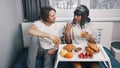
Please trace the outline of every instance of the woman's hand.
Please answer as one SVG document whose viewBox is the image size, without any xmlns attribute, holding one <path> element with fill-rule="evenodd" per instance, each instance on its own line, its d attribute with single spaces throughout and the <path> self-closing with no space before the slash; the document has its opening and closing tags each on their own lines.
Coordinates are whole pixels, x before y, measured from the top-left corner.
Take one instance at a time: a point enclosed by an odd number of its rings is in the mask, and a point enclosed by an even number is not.
<svg viewBox="0 0 120 68">
<path fill-rule="evenodd" d="M 96 43 L 94 38 L 87 32 L 82 32 L 81 35 L 81 37 L 86 38 L 87 38 L 90 43 Z"/>
<path fill-rule="evenodd" d="M 64 27 L 65 31 L 65 34 L 69 34 L 71 29 L 73 25 L 72 23 L 66 23 L 68 24 Z"/>
<path fill-rule="evenodd" d="M 64 32 L 65 36 L 65 41 L 67 44 L 71 44 L 72 42 L 71 38 L 70 37 L 70 31 L 73 25 L 72 23 L 67 23 L 68 24 L 64 27 L 65 31 L 65 34 Z"/>
</svg>

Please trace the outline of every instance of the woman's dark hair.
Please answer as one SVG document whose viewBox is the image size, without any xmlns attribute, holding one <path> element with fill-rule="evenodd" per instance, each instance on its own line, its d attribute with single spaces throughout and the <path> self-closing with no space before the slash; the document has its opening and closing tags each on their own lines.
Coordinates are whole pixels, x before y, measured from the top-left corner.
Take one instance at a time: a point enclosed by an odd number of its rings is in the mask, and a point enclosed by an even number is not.
<svg viewBox="0 0 120 68">
<path fill-rule="evenodd" d="M 42 7 L 41 10 L 41 14 L 40 18 L 44 21 L 47 21 L 48 17 L 49 19 L 49 14 L 51 10 L 55 11 L 56 13 L 56 10 L 54 8 L 50 7 Z"/>
<path fill-rule="evenodd" d="M 74 12 L 74 16 L 81 16 L 80 27 L 83 28 L 84 28 L 85 23 L 89 23 L 90 22 L 90 18 L 88 17 L 89 15 L 89 10 L 85 5 L 81 5 L 77 7 Z M 73 24 L 75 24 L 75 19 L 73 19 Z"/>
</svg>

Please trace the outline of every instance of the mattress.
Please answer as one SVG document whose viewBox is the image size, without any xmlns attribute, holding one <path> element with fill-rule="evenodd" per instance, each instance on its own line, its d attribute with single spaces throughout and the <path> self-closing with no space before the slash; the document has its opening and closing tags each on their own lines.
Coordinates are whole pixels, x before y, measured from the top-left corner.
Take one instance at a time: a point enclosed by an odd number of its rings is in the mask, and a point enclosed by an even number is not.
<svg viewBox="0 0 120 68">
<path fill-rule="evenodd" d="M 13 68 L 27 68 L 27 58 L 28 52 L 27 54 L 28 48 L 25 48 L 23 52 L 19 58 L 14 65 Z M 113 68 L 120 68 L 120 64 L 115 58 L 115 57 L 110 50 L 105 47 L 104 48 L 104 49 L 109 57 L 111 61 L 112 67 Z M 70 67 L 69 63 L 71 62 L 60 62 L 58 66 L 58 68 L 70 68 Z M 42 68 L 42 60 L 41 60 L 38 58 L 37 58 L 35 66 L 35 68 Z M 104 62 L 98 62 L 100 66 L 100 68 L 106 68 L 104 64 L 102 63 Z"/>
</svg>

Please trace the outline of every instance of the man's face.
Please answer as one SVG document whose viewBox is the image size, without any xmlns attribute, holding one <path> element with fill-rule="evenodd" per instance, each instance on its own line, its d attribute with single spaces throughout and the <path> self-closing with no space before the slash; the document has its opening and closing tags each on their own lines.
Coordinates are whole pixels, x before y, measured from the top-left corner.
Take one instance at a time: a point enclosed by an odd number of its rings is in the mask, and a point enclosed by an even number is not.
<svg viewBox="0 0 120 68">
<path fill-rule="evenodd" d="M 53 10 L 51 10 L 49 14 L 48 21 L 48 22 L 53 23 L 55 22 L 56 16 L 56 12 Z"/>
</svg>

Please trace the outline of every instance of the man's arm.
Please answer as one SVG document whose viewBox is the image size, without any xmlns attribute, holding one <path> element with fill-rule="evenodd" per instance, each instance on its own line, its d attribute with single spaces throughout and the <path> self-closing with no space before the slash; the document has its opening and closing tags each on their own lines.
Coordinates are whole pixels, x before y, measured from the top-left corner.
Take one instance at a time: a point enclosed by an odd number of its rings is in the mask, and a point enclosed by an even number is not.
<svg viewBox="0 0 120 68">
<path fill-rule="evenodd" d="M 36 36 L 45 37 L 50 38 L 50 35 L 46 33 L 39 30 L 38 30 L 37 26 L 33 24 L 30 28 L 28 32 L 28 34 Z"/>
<path fill-rule="evenodd" d="M 36 36 L 49 38 L 53 41 L 53 40 L 57 41 L 58 40 L 56 36 L 51 35 L 42 31 L 38 30 L 37 26 L 33 24 L 30 28 L 28 34 Z"/>
<path fill-rule="evenodd" d="M 61 41 L 62 37 L 61 37 L 57 38 L 57 40 L 53 43 L 55 44 L 55 48 L 58 48 L 59 46 L 60 43 L 61 45 Z"/>
</svg>

